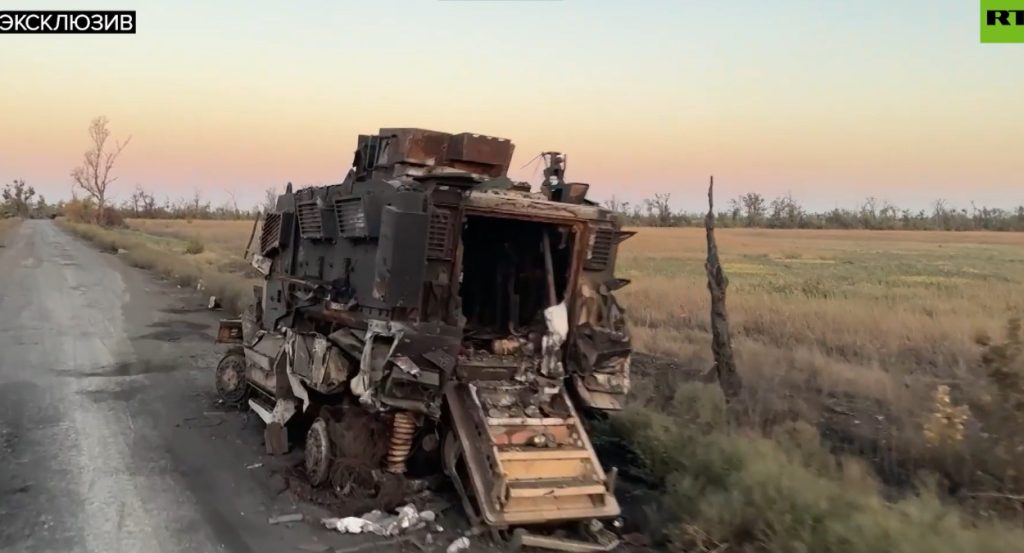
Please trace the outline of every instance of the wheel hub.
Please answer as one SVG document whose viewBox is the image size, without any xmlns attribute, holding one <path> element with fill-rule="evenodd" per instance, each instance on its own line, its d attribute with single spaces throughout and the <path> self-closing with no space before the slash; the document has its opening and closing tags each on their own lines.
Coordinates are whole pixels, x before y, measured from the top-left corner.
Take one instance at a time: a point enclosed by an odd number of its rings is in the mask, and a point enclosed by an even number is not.
<svg viewBox="0 0 1024 553">
<path fill-rule="evenodd" d="M 312 425 L 307 433 L 305 448 L 305 468 L 311 484 L 315 486 L 321 485 L 328 479 L 330 460 L 330 442 L 327 430 L 327 425 L 324 419 L 318 418 Z"/>
<path fill-rule="evenodd" d="M 233 353 L 224 357 L 218 365 L 216 376 L 216 387 L 221 400 L 230 405 L 239 405 L 244 401 L 246 389 L 245 376 L 245 360 L 242 355 Z"/>
</svg>

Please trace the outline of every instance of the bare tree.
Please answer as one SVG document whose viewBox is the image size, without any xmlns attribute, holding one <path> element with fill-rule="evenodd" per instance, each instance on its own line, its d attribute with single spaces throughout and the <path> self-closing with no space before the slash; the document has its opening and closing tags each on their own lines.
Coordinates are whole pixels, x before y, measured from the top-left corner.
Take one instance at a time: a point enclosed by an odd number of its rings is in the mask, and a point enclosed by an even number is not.
<svg viewBox="0 0 1024 553">
<path fill-rule="evenodd" d="M 152 217 L 155 209 L 155 198 L 150 194 L 140 185 L 136 185 L 135 189 L 127 202 L 131 209 L 134 217 L 146 216 L 147 217 Z"/>
<path fill-rule="evenodd" d="M 193 197 L 189 200 L 188 207 L 189 214 L 193 217 L 197 217 L 200 213 L 202 205 L 202 199 L 200 190 L 197 188 L 194 189 Z"/>
<path fill-rule="evenodd" d="M 648 215 L 656 226 L 670 226 L 672 221 L 672 211 L 669 203 L 670 197 L 670 193 L 656 193 L 653 199 L 648 199 L 644 200 L 646 210 Z"/>
<path fill-rule="evenodd" d="M 623 213 L 627 211 L 628 202 L 623 201 L 618 199 L 614 194 L 610 199 L 604 201 L 603 203 L 604 207 L 611 211 L 618 213 Z"/>
<path fill-rule="evenodd" d="M 71 174 L 74 184 L 86 192 L 97 204 L 97 222 L 103 225 L 108 186 L 117 179 L 111 176 L 111 171 L 117 158 L 130 141 L 130 136 L 123 142 L 114 141 L 113 147 L 107 146 L 112 132 L 108 129 L 109 120 L 103 116 L 98 116 L 90 123 L 89 132 L 91 143 L 89 149 L 85 152 L 82 164 L 72 170 Z"/>
<path fill-rule="evenodd" d="M 799 228 L 801 220 L 803 216 L 803 209 L 799 203 L 789 192 L 772 200 L 770 205 L 769 226 L 773 228 Z"/>
<path fill-rule="evenodd" d="M 767 207 L 767 203 L 764 197 L 757 193 L 751 192 L 740 197 L 738 202 L 742 207 L 745 212 L 746 226 L 751 227 L 761 226 L 765 218 Z"/>
<path fill-rule="evenodd" d="M 955 209 L 949 209 L 945 200 L 940 198 L 933 203 L 933 211 L 934 223 L 937 228 L 941 230 L 947 230 L 950 228 L 951 214 L 955 212 Z"/>
<path fill-rule="evenodd" d="M 27 186 L 23 179 L 14 179 L 11 184 L 5 185 L 2 193 L 2 197 L 6 206 L 6 210 L 12 212 L 14 215 L 24 217 L 29 215 L 31 208 L 30 202 L 35 193 L 33 186 Z"/>
<path fill-rule="evenodd" d="M 879 222 L 882 228 L 891 229 L 897 228 L 897 223 L 899 216 L 899 209 L 889 201 L 886 200 L 882 202 L 882 206 L 879 210 L 878 214 Z"/>
<path fill-rule="evenodd" d="M 237 199 L 236 194 L 234 190 L 227 190 L 228 200 L 227 205 L 231 211 L 232 215 L 236 217 L 238 216 L 240 212 Z"/>
<path fill-rule="evenodd" d="M 148 217 L 153 217 L 156 212 L 156 201 L 155 197 L 151 194 L 146 193 L 146 194 L 143 198 L 143 213 Z"/>
<path fill-rule="evenodd" d="M 265 196 L 261 207 L 262 207 L 263 212 L 268 213 L 276 211 L 276 209 L 278 194 L 276 187 L 268 187 L 265 191 Z"/>
<path fill-rule="evenodd" d="M 135 189 L 126 203 L 131 209 L 133 217 L 139 217 L 143 200 L 144 190 L 137 184 Z"/>
<path fill-rule="evenodd" d="M 44 196 L 40 194 L 37 198 L 35 205 L 33 209 L 35 217 L 45 217 L 49 215 L 50 210 Z"/>
</svg>

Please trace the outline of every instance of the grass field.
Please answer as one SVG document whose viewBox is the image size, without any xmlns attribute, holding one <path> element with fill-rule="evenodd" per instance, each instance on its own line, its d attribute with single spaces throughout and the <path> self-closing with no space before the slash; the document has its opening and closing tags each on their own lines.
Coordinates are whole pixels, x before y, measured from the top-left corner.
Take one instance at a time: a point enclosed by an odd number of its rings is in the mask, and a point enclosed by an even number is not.
<svg viewBox="0 0 1024 553">
<path fill-rule="evenodd" d="M 732 337 L 746 388 L 730 411 L 756 433 L 722 428 L 722 405 L 708 400 L 717 391 L 680 385 L 678 371 L 698 374 L 711 366 L 708 292 L 703 264 L 706 249 L 703 229 L 646 228 L 622 245 L 617 272 L 633 282 L 622 291 L 637 349 L 677 360 L 666 369 L 644 372 L 635 378 L 634 408 L 617 421 L 622 439 L 639 450 L 657 488 L 669 490 L 658 498 L 647 527 L 670 528 L 667 538 L 682 551 L 711 551 L 721 547 L 777 551 L 852 551 L 1015 550 L 1004 542 L 1013 539 L 992 528 L 982 530 L 992 543 L 973 541 L 978 535 L 932 524 L 943 517 L 958 518 L 956 511 L 937 507 L 944 501 L 983 519 L 996 513 L 1022 524 L 1021 475 L 1024 459 L 1024 363 L 1019 330 L 1010 322 L 1024 315 L 1024 234 L 986 233 L 766 230 L 722 229 L 716 234 L 730 284 L 728 302 Z M 884 496 L 905 498 L 882 508 L 877 502 L 881 488 Z"/>
<path fill-rule="evenodd" d="M 814 351 L 824 356 L 887 371 L 933 369 L 940 372 L 972 356 L 974 335 L 1000 331 L 1009 315 L 1024 307 L 1024 234 L 848 231 L 756 230 L 727 229 L 717 231 L 725 269 L 731 281 L 729 306 L 734 330 L 747 340 L 788 350 Z M 678 336 L 707 329 L 708 296 L 704 282 L 704 233 L 699 229 L 649 228 L 623 244 L 619 267 L 620 275 L 635 281 L 622 295 L 629 308 L 639 348 L 672 356 L 689 357 L 696 353 Z"/>
<path fill-rule="evenodd" d="M 704 272 L 705 238 L 701 228 L 644 228 L 621 247 L 617 275 L 633 281 L 619 295 L 629 314 L 636 349 L 656 356 L 655 362 L 641 356 L 634 365 L 634 389 L 627 412 L 610 420 L 609 435 L 622 437 L 637 453 L 644 475 L 659 492 L 648 500 L 647 528 L 682 551 L 713 551 L 723 545 L 744 551 L 790 551 L 800 543 L 815 551 L 873 551 L 876 546 L 903 551 L 1002 551 L 1007 540 L 1024 544 L 1020 534 L 981 522 L 996 513 L 1024 522 L 1019 496 L 1024 488 L 1024 355 L 1011 321 L 1024 314 L 1024 234 L 887 231 L 718 230 L 719 246 L 730 282 L 728 305 L 737 361 L 745 382 L 743 396 L 727 410 L 713 386 L 681 383 L 711 367 L 708 294 Z M 137 250 L 138 264 L 208 282 L 241 305 L 253 276 L 241 257 L 252 227 L 249 221 L 129 220 L 127 230 L 77 229 L 108 245 Z M 931 492 L 915 496 L 924 480 Z M 740 426 L 723 425 L 724 420 L 740 420 Z M 858 548 L 848 543 L 862 533 Z"/>
<path fill-rule="evenodd" d="M 826 393 L 838 392 L 871 398 L 889 404 L 902 404 L 928 396 L 939 382 L 955 386 L 973 379 L 984 349 L 977 342 L 1001 337 L 1009 319 L 1024 313 L 1024 234 L 992 233 L 766 230 L 725 229 L 717 232 L 725 270 L 730 280 L 728 304 L 740 368 L 748 380 L 789 390 L 813 388 Z M 678 359 L 694 371 L 710 366 L 708 301 L 703 264 L 705 247 L 703 230 L 648 228 L 622 245 L 618 273 L 634 282 L 621 293 L 629 312 L 637 349 Z"/>
<path fill-rule="evenodd" d="M 253 220 L 230 221 L 141 219 L 130 219 L 126 222 L 130 228 L 144 233 L 183 241 L 200 240 L 207 249 L 221 256 L 241 259 L 253 228 Z"/>
</svg>

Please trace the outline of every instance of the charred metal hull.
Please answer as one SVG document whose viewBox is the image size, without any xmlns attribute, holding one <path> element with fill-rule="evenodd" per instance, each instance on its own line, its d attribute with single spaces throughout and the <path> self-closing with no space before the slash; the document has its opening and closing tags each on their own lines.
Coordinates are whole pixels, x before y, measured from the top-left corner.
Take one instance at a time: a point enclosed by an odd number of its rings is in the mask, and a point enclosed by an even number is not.
<svg viewBox="0 0 1024 553">
<path fill-rule="evenodd" d="M 580 421 L 579 408 L 618 409 L 628 389 L 630 344 L 623 311 L 613 293 L 629 282 L 613 276 L 618 243 L 633 234 L 623 230 L 613 214 L 584 199 L 588 185 L 564 182 L 565 157 L 558 153 L 542 154 L 549 163 L 540 192 L 505 177 L 513 147 L 507 140 L 464 133 L 455 135 L 415 129 L 382 129 L 379 135 L 361 136 L 351 171 L 342 184 L 287 191 L 254 228 L 247 256 L 266 281 L 256 291 L 257 304 L 239 320 L 223 322 L 218 340 L 242 346 L 249 405 L 268 423 L 268 451 L 288 447 L 282 430 L 296 419 L 312 422 L 308 439 L 315 446 L 306 463 L 330 463 L 329 424 L 350 424 L 326 414 L 340 405 L 355 406 L 389 424 L 390 436 L 379 462 L 386 471 L 401 473 L 411 453 L 430 449 L 424 425 L 447 436 L 438 453 L 463 496 L 467 512 L 480 524 L 500 528 L 539 523 L 611 518 L 620 513 L 613 491 L 615 475 L 605 473 Z M 236 347 L 219 386 L 228 390 L 241 358 Z M 318 479 L 327 472 L 324 466 L 306 467 Z"/>
</svg>

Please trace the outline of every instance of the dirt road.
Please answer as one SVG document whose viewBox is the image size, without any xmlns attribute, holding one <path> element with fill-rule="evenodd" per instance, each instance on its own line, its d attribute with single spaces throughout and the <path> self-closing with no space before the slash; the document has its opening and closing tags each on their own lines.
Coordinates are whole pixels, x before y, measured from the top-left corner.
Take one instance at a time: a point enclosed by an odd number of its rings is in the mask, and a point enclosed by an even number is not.
<svg viewBox="0 0 1024 553">
<path fill-rule="evenodd" d="M 46 221 L 24 221 L 0 251 L 0 552 L 174 552 L 178 551 L 283 552 L 314 541 L 335 546 L 340 538 L 314 526 L 322 512 L 308 505 L 294 504 L 281 478 L 273 475 L 286 461 L 266 458 L 262 450 L 260 422 L 216 408 L 212 391 L 212 369 L 221 352 L 213 343 L 217 315 L 204 309 L 201 297 L 127 266 L 114 255 L 98 252 Z M 307 522 L 269 526 L 268 515 L 304 511 Z"/>
</svg>

